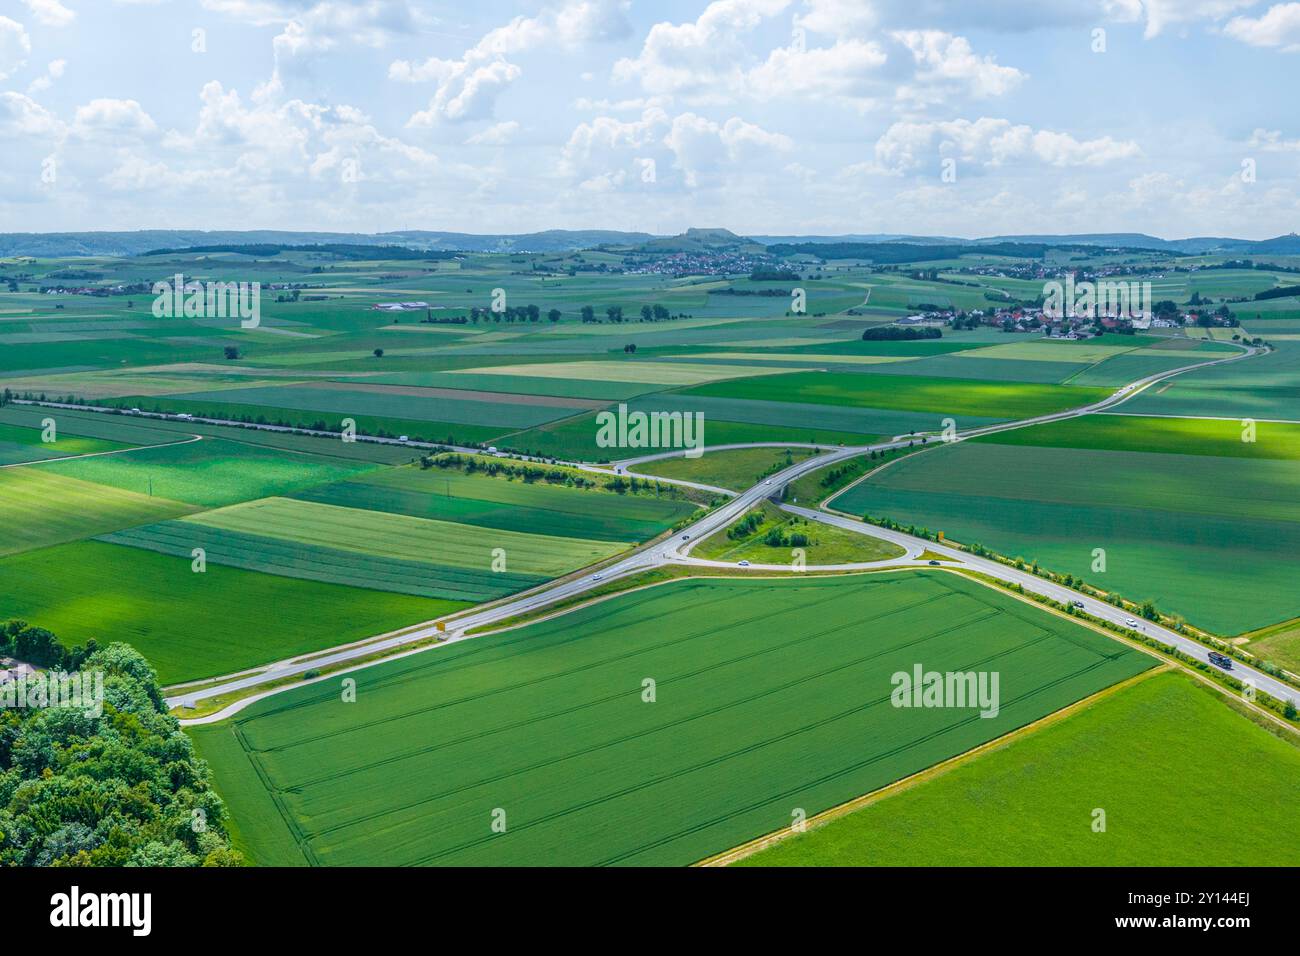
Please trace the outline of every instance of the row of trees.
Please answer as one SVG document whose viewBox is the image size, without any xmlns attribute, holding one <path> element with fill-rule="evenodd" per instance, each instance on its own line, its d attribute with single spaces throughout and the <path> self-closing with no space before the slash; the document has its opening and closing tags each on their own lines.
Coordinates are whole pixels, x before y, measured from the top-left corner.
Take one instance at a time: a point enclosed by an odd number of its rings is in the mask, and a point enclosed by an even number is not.
<svg viewBox="0 0 1300 956">
<path fill-rule="evenodd" d="M 488 321 L 512 323 L 519 322 L 526 322 L 535 323 L 541 320 L 541 309 L 536 305 L 531 304 L 523 306 L 508 306 L 498 311 L 490 308 L 472 307 L 469 311 L 469 320 L 477 325 L 480 321 Z M 562 314 L 558 309 L 552 308 L 546 313 L 548 320 L 552 323 L 558 323 Z"/>
<path fill-rule="evenodd" d="M 587 304 L 580 309 L 581 321 L 586 324 L 595 323 L 601 321 L 608 321 L 612 323 L 620 323 L 628 321 L 625 317 L 623 307 L 616 305 L 609 306 L 604 310 L 605 320 L 597 319 L 595 307 Z M 661 305 L 643 305 L 640 309 L 640 322 L 666 321 L 674 318 L 668 309 Z"/>
</svg>

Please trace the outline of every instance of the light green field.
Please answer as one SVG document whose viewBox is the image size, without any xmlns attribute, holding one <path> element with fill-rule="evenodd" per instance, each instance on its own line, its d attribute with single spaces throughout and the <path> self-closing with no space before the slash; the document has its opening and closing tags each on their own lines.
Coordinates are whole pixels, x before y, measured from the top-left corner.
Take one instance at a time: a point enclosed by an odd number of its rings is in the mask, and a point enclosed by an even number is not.
<svg viewBox="0 0 1300 956">
<path fill-rule="evenodd" d="M 711 451 L 693 459 L 682 457 L 639 463 L 632 469 L 637 473 L 692 481 L 741 492 L 754 485 L 761 477 L 817 453 L 814 449 L 798 448 L 761 447 Z"/>
<path fill-rule="evenodd" d="M 1256 422 L 1252 430 L 1237 420 L 1183 418 L 1100 414 L 996 433 L 972 440 L 991 444 L 1127 451 L 1222 457 L 1300 460 L 1300 424 Z"/>
<path fill-rule="evenodd" d="M 1018 419 L 1086 405 L 1110 394 L 1104 389 L 1011 382 L 997 382 L 904 375 L 801 372 L 778 376 L 708 384 L 692 388 L 685 394 L 762 401 L 865 406 L 875 408 Z"/>
<path fill-rule="evenodd" d="M 146 448 L 124 454 L 81 459 L 39 466 L 44 470 L 133 492 L 213 507 L 217 507 L 251 499 L 286 493 L 317 484 L 341 480 L 377 467 L 367 463 L 291 453 L 264 447 L 206 438 L 200 441 L 157 448 Z"/>
<path fill-rule="evenodd" d="M 155 498 L 50 473 L 32 466 L 0 469 L 0 556 L 75 540 L 135 525 L 162 520 L 193 510 L 190 506 L 163 498 Z"/>
<path fill-rule="evenodd" d="M 1300 794 L 1294 782 L 1300 773 L 1300 750 L 1234 712 L 1220 697 L 1183 674 L 1162 672 L 1102 698 L 1076 714 L 978 756 L 948 772 L 789 839 L 742 861 L 745 866 L 1289 866 L 1300 864 L 1300 834 L 1292 824 L 1300 813 Z M 1104 811 L 1104 832 L 1093 832 L 1096 810 Z"/>
<path fill-rule="evenodd" d="M 546 575 L 494 571 L 489 566 L 467 567 L 439 564 L 432 561 L 396 558 L 342 548 L 302 543 L 265 534 L 232 531 L 187 521 L 170 521 L 101 535 L 97 540 L 144 549 L 189 560 L 197 547 L 202 549 L 207 563 L 307 580 L 454 601 L 477 603 L 492 600 L 546 582 Z"/>
<path fill-rule="evenodd" d="M 255 703 L 228 722 L 190 728 L 201 755 L 210 762 L 249 858 L 260 864 L 393 865 L 681 865 L 789 824 L 796 807 L 812 814 L 967 750 L 1151 666 L 1151 657 L 953 574 L 916 572 L 782 581 L 686 580 L 626 595 L 503 634 L 476 638 L 357 672 L 357 702 L 342 703 L 333 683 L 309 686 Z M 1000 713 L 987 719 L 970 707 L 900 709 L 890 706 L 891 675 L 919 663 L 936 670 L 994 670 L 1000 672 Z M 494 808 L 505 813 L 506 833 L 492 832 Z M 654 703 L 641 699 L 646 678 L 655 680 Z"/>
<path fill-rule="evenodd" d="M 22 618 L 54 632 L 68 645 L 121 640 L 133 645 L 152 662 L 164 683 L 214 676 L 363 638 L 432 619 L 466 606 L 463 602 L 442 601 L 283 577 L 209 564 L 205 573 L 193 573 L 189 557 L 171 557 L 141 549 L 90 541 L 49 548 L 0 559 L 0 594 L 4 595 L 4 617 Z"/>
<path fill-rule="evenodd" d="M 1086 340 L 1074 342 L 1038 339 L 1033 341 L 1020 341 L 1002 345 L 995 345 L 954 353 L 962 358 L 983 359 L 1001 359 L 1023 361 L 1077 362 L 1090 363 L 1100 362 L 1136 348 L 1137 344 L 1104 344 L 1097 340 Z"/>
<path fill-rule="evenodd" d="M 1194 624 L 1222 634 L 1236 634 L 1300 615 L 1300 593 L 1293 587 L 1300 550 L 1300 473 L 1289 460 L 964 442 L 911 455 L 831 500 L 835 508 L 855 514 L 868 514 L 943 532 L 956 542 L 981 544 L 1010 557 L 1020 557 L 1139 601 L 1152 600 L 1161 611 L 1184 615 Z M 1105 572 L 1093 571 L 1097 549 L 1104 551 Z M 1088 425 L 1080 436 L 1096 435 Z"/>
<path fill-rule="evenodd" d="M 1300 619 L 1292 619 L 1243 635 L 1242 643 L 1246 649 L 1264 661 L 1271 662 L 1296 674 L 1300 674 Z"/>
<path fill-rule="evenodd" d="M 33 428 L 0 423 L 0 466 L 121 450 L 132 447 L 126 444 L 93 438 L 56 434 L 56 441 L 43 442 L 41 430 Z"/>
<path fill-rule="evenodd" d="M 317 487 L 295 494 L 300 499 L 512 531 L 621 542 L 642 541 L 655 536 L 697 508 L 666 487 L 662 496 L 628 494 L 551 484 L 542 480 L 527 482 L 449 468 L 401 468 L 370 472 L 351 481 Z"/>
<path fill-rule="evenodd" d="M 732 352 L 708 352 L 696 353 L 691 356 L 692 361 L 726 359 L 732 361 L 770 362 L 787 362 L 793 365 L 806 364 L 811 360 L 818 360 L 818 356 L 806 353 L 775 351 L 768 352 L 740 351 Z M 865 354 L 861 355 L 841 354 L 831 359 L 827 356 L 826 361 L 833 364 L 870 365 L 910 361 L 910 355 L 887 355 Z M 777 343 L 764 343 L 772 346 Z"/>
<path fill-rule="evenodd" d="M 687 385 L 716 380 L 777 373 L 786 370 L 778 368 L 699 364 L 627 361 L 623 362 L 580 362 L 472 368 L 463 370 L 468 374 L 506 375 L 528 377 L 543 377 L 601 381 L 630 382 L 665 385 Z"/>
<path fill-rule="evenodd" d="M 361 552 L 378 556 L 458 567 L 492 570 L 495 549 L 504 549 L 507 572 L 557 576 L 615 555 L 625 548 L 625 544 L 516 532 L 286 498 L 269 498 L 195 515 L 192 522 L 207 527 L 276 538 L 315 546 Z"/>
<path fill-rule="evenodd" d="M 747 534 L 729 537 L 727 532 L 737 527 L 738 522 L 704 540 L 691 552 L 696 557 L 733 562 L 748 560 L 755 564 L 774 564 L 791 565 L 794 559 L 793 545 L 769 545 L 766 541 L 768 534 L 774 530 L 783 535 L 804 534 L 809 540 L 802 547 L 807 565 L 841 564 L 878 561 L 903 557 L 906 552 L 902 547 L 882 539 L 825 524 L 813 522 L 785 512 L 765 501 L 758 510 L 762 517 L 761 523 Z"/>
<path fill-rule="evenodd" d="M 597 462 L 632 457 L 644 451 L 639 449 L 602 448 L 595 443 L 599 430 L 594 414 L 502 437 L 496 441 L 502 449 L 572 460 Z M 706 414 L 704 436 L 705 447 L 744 443 L 781 442 L 824 443 L 832 446 L 866 444 L 878 435 L 835 430 L 805 417 L 796 424 L 771 424 L 730 421 Z M 672 410 L 668 403 L 660 408 Z"/>
</svg>

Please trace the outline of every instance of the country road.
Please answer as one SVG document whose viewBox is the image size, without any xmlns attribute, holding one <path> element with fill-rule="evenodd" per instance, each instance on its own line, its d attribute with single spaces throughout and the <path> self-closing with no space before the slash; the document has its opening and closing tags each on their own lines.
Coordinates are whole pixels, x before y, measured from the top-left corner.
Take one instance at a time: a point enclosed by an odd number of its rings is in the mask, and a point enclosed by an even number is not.
<svg viewBox="0 0 1300 956">
<path fill-rule="evenodd" d="M 467 611 L 375 639 L 280 661 L 167 697 L 168 706 L 194 707 L 207 699 L 239 692 L 314 670 L 322 670 L 383 654 L 383 660 L 413 652 L 408 646 L 442 636 L 439 646 L 472 638 L 488 627 L 580 595 L 617 579 L 665 565 L 737 567 L 731 564 L 695 559 L 689 554 L 697 542 L 725 528 L 744 513 L 804 474 L 866 453 L 908 447 L 918 438 L 904 436 L 873 445 L 838 448 L 797 462 L 738 494 L 706 485 L 694 486 L 730 494 L 731 498 L 667 540 L 641 545 L 610 565 L 545 584 L 488 607 Z M 908 553 L 901 559 L 824 567 L 809 566 L 808 570 L 866 570 L 889 566 L 917 567 L 919 554 L 926 549 L 941 554 L 949 561 L 1060 602 L 1082 602 L 1089 614 L 1122 625 L 1130 616 L 1127 612 L 1025 572 L 908 535 L 870 526 L 854 519 L 784 504 L 783 508 L 802 517 L 899 543 Z M 1243 346 L 1240 353 L 1146 376 L 1087 406 L 955 433 L 952 441 L 1096 413 L 1119 405 L 1154 384 L 1184 372 L 1255 356 L 1261 349 Z M 286 684 L 241 698 L 211 715 L 183 720 L 183 724 L 208 723 L 224 719 L 259 699 L 316 680 L 337 678 L 339 670 L 328 675 Z M 1236 661 L 1234 675 L 1281 699 L 1300 699 L 1300 690 Z M 1137 629 L 1204 661 L 1209 650 L 1195 641 L 1146 621 Z M 672 452 L 618 461 L 606 467 L 566 462 L 589 471 L 634 475 L 629 465 L 684 453 Z M 750 571 L 790 570 L 784 565 L 752 565 Z M 380 662 L 374 658 L 356 666 L 361 667 Z M 456 449 L 474 454 L 482 449 Z"/>
</svg>

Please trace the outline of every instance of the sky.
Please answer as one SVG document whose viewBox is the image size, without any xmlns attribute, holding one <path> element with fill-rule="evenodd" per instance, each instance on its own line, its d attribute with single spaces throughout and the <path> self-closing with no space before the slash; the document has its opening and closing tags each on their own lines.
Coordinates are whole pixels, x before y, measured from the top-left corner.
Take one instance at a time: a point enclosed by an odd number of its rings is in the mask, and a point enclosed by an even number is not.
<svg viewBox="0 0 1300 956">
<path fill-rule="evenodd" d="M 489 233 L 598 228 L 672 234 L 697 225 L 752 235 L 879 233 L 963 236 L 1082 232 L 1143 232 L 1167 238 L 1207 235 L 1262 239 L 1300 229 L 1300 2 L 1237 0 L 530 0 L 445 3 L 411 0 L 0 0 L 0 232 L 162 229 L 279 229 L 375 232 L 418 229 Z"/>
</svg>

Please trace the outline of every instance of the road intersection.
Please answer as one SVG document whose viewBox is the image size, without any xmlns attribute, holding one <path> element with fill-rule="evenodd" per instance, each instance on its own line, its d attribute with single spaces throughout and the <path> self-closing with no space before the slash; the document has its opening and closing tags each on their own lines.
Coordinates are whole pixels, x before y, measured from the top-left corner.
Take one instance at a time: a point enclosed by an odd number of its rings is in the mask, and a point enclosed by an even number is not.
<svg viewBox="0 0 1300 956">
<path fill-rule="evenodd" d="M 769 497 L 787 511 L 810 520 L 894 542 L 904 548 L 906 555 L 898 559 L 851 564 L 805 567 L 810 571 L 846 571 L 925 566 L 919 555 L 926 550 L 942 556 L 942 565 L 968 569 L 1061 603 L 1072 604 L 1095 617 L 1126 628 L 1132 616 L 1124 610 L 1032 574 L 937 543 L 822 510 L 813 510 L 780 501 L 782 489 L 805 474 L 864 454 L 914 447 L 917 442 L 929 443 L 930 436 L 906 435 L 872 445 L 835 448 L 794 463 L 739 493 L 682 480 L 676 482 L 730 497 L 673 536 L 640 546 L 610 564 L 553 581 L 495 603 L 370 640 L 286 660 L 210 682 L 178 689 L 167 700 L 169 706 L 194 708 L 213 698 L 251 691 L 264 684 L 276 685 L 241 697 L 219 711 L 181 723 L 206 723 L 224 719 L 262 697 L 341 673 L 426 649 L 429 641 L 437 639 L 439 646 L 479 637 L 495 625 L 568 601 L 622 578 L 669 565 L 737 568 L 735 564 L 696 558 L 690 553 L 699 541 L 722 530 Z M 1196 369 L 1254 356 L 1260 349 L 1245 347 L 1234 355 L 1154 374 L 1124 386 L 1102 400 L 1084 407 L 948 434 L 949 442 L 1091 414 L 1111 409 L 1160 381 Z M 1129 629 L 1174 647 L 1197 660 L 1208 662 L 1209 647 L 1155 623 L 1142 621 Z M 1281 700 L 1300 699 L 1300 691 L 1278 679 L 1238 662 L 1233 672 L 1240 680 Z M 648 461 L 683 455 L 678 450 L 625 459 L 607 466 L 567 463 L 591 472 L 628 475 L 666 481 L 658 476 L 638 475 L 632 468 Z M 753 572 L 792 571 L 789 565 L 751 564 L 745 569 Z M 745 447 L 788 447 L 784 442 L 717 446 L 709 451 Z M 284 679 L 325 669 L 331 674 L 286 683 Z M 464 453 L 483 453 L 481 448 L 456 448 Z M 370 439 L 393 444 L 392 439 Z"/>
</svg>

